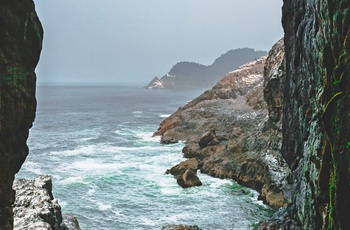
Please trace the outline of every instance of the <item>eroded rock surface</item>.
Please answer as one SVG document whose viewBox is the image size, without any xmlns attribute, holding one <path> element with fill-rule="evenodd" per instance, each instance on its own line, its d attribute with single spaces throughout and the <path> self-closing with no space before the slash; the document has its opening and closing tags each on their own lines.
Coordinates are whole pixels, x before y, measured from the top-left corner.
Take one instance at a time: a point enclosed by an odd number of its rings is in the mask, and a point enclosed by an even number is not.
<svg viewBox="0 0 350 230">
<path fill-rule="evenodd" d="M 212 88 L 193 100 L 163 121 L 155 135 L 162 135 L 162 140 L 183 140 L 187 142 L 183 150 L 184 156 L 188 158 L 196 157 L 202 161 L 200 171 L 216 177 L 233 179 L 244 185 L 255 189 L 261 193 L 260 198 L 273 207 L 281 207 L 286 205 L 283 188 L 286 183 L 285 179 L 288 172 L 288 168 L 280 153 L 282 137 L 281 132 L 281 102 L 276 100 L 281 98 L 274 93 L 284 92 L 279 88 L 283 81 L 284 67 L 284 55 L 283 40 L 280 40 L 271 50 L 268 57 L 264 57 L 249 63 L 228 74 Z M 264 102 L 264 91 L 270 95 L 266 98 L 273 98 Z M 273 118 L 269 118 L 269 114 L 273 115 Z"/>
<path fill-rule="evenodd" d="M 0 3 L 0 102 L 0 229 L 13 229 L 13 215 L 12 206 L 15 196 L 12 186 L 14 176 L 18 171 L 26 158 L 28 154 L 28 148 L 26 143 L 29 130 L 34 120 L 36 107 L 35 91 L 36 85 L 36 76 L 34 71 L 40 56 L 42 45 L 43 32 L 41 24 L 35 11 L 33 0 L 17 0 L 9 1 L 1 0 Z"/>
<path fill-rule="evenodd" d="M 178 164 L 174 166 L 165 173 L 173 175 L 177 182 L 181 187 L 186 188 L 196 186 L 200 186 L 203 184 L 200 180 L 197 175 L 197 171 L 200 165 L 200 163 L 196 158 L 192 158 Z"/>
<path fill-rule="evenodd" d="M 323 0 L 318 1 L 284 0 L 282 21 L 285 33 L 286 61 L 286 74 L 283 113 L 283 139 L 282 152 L 292 172 L 288 179 L 290 184 L 288 204 L 288 208 L 283 212 L 276 213 L 272 218 L 263 222 L 257 229 L 350 229 L 350 221 L 349 217 L 350 209 L 350 171 L 349 167 L 350 157 L 350 45 L 350 2 L 346 0 L 333 1 Z"/>
<path fill-rule="evenodd" d="M 61 208 L 56 199 L 54 199 L 52 192 L 52 185 L 51 176 L 43 175 L 30 180 L 31 179 L 21 179 L 14 181 L 13 188 L 16 192 L 16 197 L 13 210 L 14 212 L 14 229 L 31 229 L 35 230 L 39 229 L 44 230 L 80 230 L 79 224 L 75 217 L 69 216 L 62 217 Z"/>
</svg>

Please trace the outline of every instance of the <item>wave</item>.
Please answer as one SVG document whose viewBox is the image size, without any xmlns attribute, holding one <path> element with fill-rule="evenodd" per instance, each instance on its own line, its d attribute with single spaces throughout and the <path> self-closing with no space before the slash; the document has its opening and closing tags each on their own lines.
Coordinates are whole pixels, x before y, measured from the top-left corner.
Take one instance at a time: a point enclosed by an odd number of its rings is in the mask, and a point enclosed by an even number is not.
<svg viewBox="0 0 350 230">
<path fill-rule="evenodd" d="M 159 143 L 160 142 L 160 138 L 162 137 L 158 136 L 153 137 L 153 132 L 140 132 L 141 133 L 137 133 L 135 136 L 145 142 L 155 142 Z"/>
<path fill-rule="evenodd" d="M 167 118 L 172 114 L 159 114 L 157 115 L 161 118 Z"/>
<path fill-rule="evenodd" d="M 95 153 L 96 151 L 96 145 L 83 145 L 85 146 L 80 146 L 77 148 L 69 150 L 57 151 L 50 151 L 49 154 L 50 155 L 69 156 L 84 155 L 91 155 Z"/>
</svg>

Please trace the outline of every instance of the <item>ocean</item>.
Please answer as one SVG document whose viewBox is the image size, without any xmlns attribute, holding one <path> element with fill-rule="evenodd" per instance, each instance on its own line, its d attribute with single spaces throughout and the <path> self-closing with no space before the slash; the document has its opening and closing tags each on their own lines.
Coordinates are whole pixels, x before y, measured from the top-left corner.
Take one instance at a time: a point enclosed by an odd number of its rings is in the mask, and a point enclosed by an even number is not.
<svg viewBox="0 0 350 230">
<path fill-rule="evenodd" d="M 271 214 L 271 209 L 257 201 L 257 192 L 239 185 L 234 181 L 214 178 L 199 173 L 203 186 L 184 189 L 179 187 L 171 175 L 166 175 L 165 171 L 183 160 L 182 153 L 183 143 L 164 145 L 159 143 L 160 137 L 152 137 L 153 132 L 157 130 L 161 121 L 189 101 L 203 92 L 198 90 L 148 90 L 135 86 L 70 85 L 40 84 L 37 89 L 38 106 L 35 121 L 28 140 L 30 153 L 16 178 L 31 178 L 43 174 L 51 174 L 53 181 L 53 195 L 60 203 L 63 214 L 74 214 L 78 219 L 82 229 L 121 230 L 160 230 L 162 226 L 169 224 L 182 224 L 197 225 L 204 230 L 252 229 L 255 223 Z"/>
</svg>

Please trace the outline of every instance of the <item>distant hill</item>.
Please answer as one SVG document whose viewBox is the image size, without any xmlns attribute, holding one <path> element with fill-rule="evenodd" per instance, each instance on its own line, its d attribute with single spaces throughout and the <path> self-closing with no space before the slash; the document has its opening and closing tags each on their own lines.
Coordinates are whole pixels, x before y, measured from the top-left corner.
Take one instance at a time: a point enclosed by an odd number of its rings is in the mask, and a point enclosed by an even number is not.
<svg viewBox="0 0 350 230">
<path fill-rule="evenodd" d="M 206 88 L 211 87 L 226 74 L 236 69 L 240 66 L 248 62 L 261 57 L 267 55 L 267 51 L 256 51 L 250 48 L 243 48 L 239 49 L 231 50 L 226 53 L 222 55 L 213 62 L 213 64 L 208 66 L 193 62 L 180 62 L 173 66 L 169 72 L 159 79 L 158 77 L 153 78 L 152 80 L 145 88 L 151 89 L 168 88 Z"/>
</svg>

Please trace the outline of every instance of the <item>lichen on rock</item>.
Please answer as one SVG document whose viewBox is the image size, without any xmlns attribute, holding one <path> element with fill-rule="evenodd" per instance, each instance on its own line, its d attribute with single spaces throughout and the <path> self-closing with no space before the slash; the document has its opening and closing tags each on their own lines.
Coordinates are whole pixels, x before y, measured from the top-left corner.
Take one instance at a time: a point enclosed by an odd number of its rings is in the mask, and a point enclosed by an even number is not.
<svg viewBox="0 0 350 230">
<path fill-rule="evenodd" d="M 13 229 L 13 218 L 12 205 L 14 201 L 14 192 L 12 188 L 15 173 L 17 173 L 28 154 L 28 148 L 26 144 L 29 131 L 35 116 L 36 104 L 35 94 L 36 82 L 35 68 L 39 59 L 42 46 L 43 32 L 41 24 L 36 14 L 33 0 L 11 1 L 2 0 L 0 6 L 0 24 L 1 28 L 0 35 L 0 229 Z"/>
<path fill-rule="evenodd" d="M 350 149 L 347 144 L 350 139 L 350 43 L 350 2 L 346 0 L 333 1 L 323 0 L 318 1 L 284 0 L 282 23 L 285 31 L 286 73 L 283 113 L 283 138 L 282 153 L 292 172 L 288 179 L 290 186 L 290 196 L 288 208 L 259 225 L 258 229 L 274 226 L 283 229 L 350 229 L 350 221 L 349 217 L 350 209 L 350 171 L 349 167 L 350 157 Z M 277 221 L 279 216 L 284 216 L 283 221 Z"/>
</svg>

